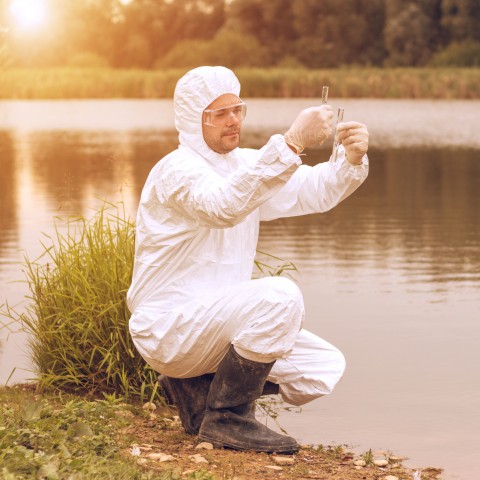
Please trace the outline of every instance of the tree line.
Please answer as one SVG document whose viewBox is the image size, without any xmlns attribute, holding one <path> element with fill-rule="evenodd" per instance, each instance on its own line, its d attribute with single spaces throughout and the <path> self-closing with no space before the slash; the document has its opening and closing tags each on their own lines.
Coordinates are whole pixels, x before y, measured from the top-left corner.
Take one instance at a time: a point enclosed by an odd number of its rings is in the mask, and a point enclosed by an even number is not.
<svg viewBox="0 0 480 480">
<path fill-rule="evenodd" d="M 9 8 L 11 0 L 0 0 L 0 66 L 38 67 L 71 66 L 130 68 L 181 68 L 207 64 L 221 64 L 231 67 L 275 67 L 335 68 L 348 66 L 401 67 L 420 66 L 480 66 L 480 0 L 193 0 L 47 0 L 48 17 L 44 27 L 27 31 L 16 28 Z"/>
</svg>

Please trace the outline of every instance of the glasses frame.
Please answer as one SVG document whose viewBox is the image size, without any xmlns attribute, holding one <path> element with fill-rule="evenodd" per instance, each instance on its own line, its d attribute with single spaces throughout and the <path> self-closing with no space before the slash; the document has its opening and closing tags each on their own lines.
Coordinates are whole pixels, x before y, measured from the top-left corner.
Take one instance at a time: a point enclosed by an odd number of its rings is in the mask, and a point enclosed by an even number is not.
<svg viewBox="0 0 480 480">
<path fill-rule="evenodd" d="M 202 121 L 204 125 L 215 127 L 222 126 L 226 124 L 232 113 L 239 121 L 243 121 L 246 115 L 247 107 L 245 102 L 241 101 L 241 102 L 235 104 L 220 108 L 216 109 L 204 109 L 202 116 Z M 227 115 L 216 123 L 213 123 L 212 118 L 215 113 L 222 111 L 228 111 Z M 242 110 L 240 111 L 238 117 L 234 109 L 238 107 L 242 107 Z"/>
</svg>

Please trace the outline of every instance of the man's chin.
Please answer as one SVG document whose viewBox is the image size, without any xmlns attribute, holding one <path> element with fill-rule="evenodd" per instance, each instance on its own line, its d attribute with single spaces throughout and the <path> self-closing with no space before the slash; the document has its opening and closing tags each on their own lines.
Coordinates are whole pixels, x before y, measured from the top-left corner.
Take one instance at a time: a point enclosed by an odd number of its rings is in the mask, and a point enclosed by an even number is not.
<svg viewBox="0 0 480 480">
<path fill-rule="evenodd" d="M 228 135 L 223 137 L 223 142 L 224 147 L 230 151 L 238 147 L 240 139 L 240 135 L 238 133 L 236 134 Z"/>
</svg>

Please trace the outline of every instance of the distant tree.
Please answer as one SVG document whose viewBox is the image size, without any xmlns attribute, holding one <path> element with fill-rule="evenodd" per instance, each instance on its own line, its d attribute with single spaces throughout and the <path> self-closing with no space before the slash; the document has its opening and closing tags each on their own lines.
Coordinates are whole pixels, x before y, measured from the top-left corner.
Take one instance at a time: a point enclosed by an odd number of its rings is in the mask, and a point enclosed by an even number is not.
<svg viewBox="0 0 480 480">
<path fill-rule="evenodd" d="M 439 67 L 480 67 L 480 42 L 476 42 L 472 40 L 467 40 L 463 42 L 453 42 L 446 47 L 445 49 L 438 52 L 432 57 L 429 63 L 430 66 Z"/>
<path fill-rule="evenodd" d="M 223 65 L 230 68 L 243 67 L 260 67 L 265 65 L 268 52 L 258 41 L 255 37 L 236 31 L 226 29 L 221 31 L 212 40 L 198 41 L 187 40 L 179 43 L 164 57 L 160 59 L 155 65 L 159 68 L 180 67 L 191 68 L 203 65 Z"/>
<path fill-rule="evenodd" d="M 382 63 L 384 56 L 383 41 L 382 37 L 385 17 L 384 0 L 344 0 L 340 2 L 333 0 L 325 0 L 321 2 L 314 0 L 297 0 L 292 3 L 293 15 L 293 20 L 297 33 L 298 39 L 295 46 L 295 53 L 298 59 L 304 64 L 311 67 L 335 67 L 348 64 L 365 65 L 378 65 Z"/>
<path fill-rule="evenodd" d="M 394 0 L 389 0 L 387 4 L 387 18 L 384 35 L 385 45 L 388 55 L 386 64 L 392 66 L 416 66 L 423 65 L 428 61 L 431 56 L 435 29 L 435 25 L 431 18 L 423 11 L 419 3 L 408 2 L 408 4 Z"/>
<path fill-rule="evenodd" d="M 115 64 L 124 66 L 128 65 L 151 66 L 160 58 L 164 57 L 167 53 L 177 45 L 188 40 L 207 40 L 212 38 L 225 23 L 225 0 L 177 0 L 173 1 L 161 0 L 134 0 L 124 7 L 123 11 L 124 17 L 121 22 L 118 55 Z"/>
<path fill-rule="evenodd" d="M 468 39 L 478 41 L 480 40 L 480 0 L 442 0 L 441 4 L 442 16 L 442 24 L 448 32 L 450 41 L 463 41 Z"/>
<path fill-rule="evenodd" d="M 283 58 L 293 53 L 295 49 L 295 42 L 299 36 L 292 21 L 294 0 L 272 0 L 268 1 L 260 0 L 234 0 L 231 4 L 228 10 L 228 26 L 233 29 L 240 30 L 256 38 L 260 44 L 270 52 L 269 58 L 264 59 L 269 66 L 275 64 Z"/>
</svg>

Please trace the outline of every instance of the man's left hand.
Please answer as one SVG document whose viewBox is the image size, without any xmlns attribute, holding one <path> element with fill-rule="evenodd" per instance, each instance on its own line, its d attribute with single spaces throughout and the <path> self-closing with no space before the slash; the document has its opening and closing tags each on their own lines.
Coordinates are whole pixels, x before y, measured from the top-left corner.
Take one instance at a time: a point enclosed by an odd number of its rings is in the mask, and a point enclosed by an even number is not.
<svg viewBox="0 0 480 480">
<path fill-rule="evenodd" d="M 354 165 L 361 165 L 363 157 L 367 152 L 368 148 L 369 134 L 366 125 L 356 122 L 351 121 L 349 122 L 344 122 L 337 125 L 337 133 L 336 140 L 340 143 L 342 143 L 345 148 L 347 160 Z"/>
</svg>

